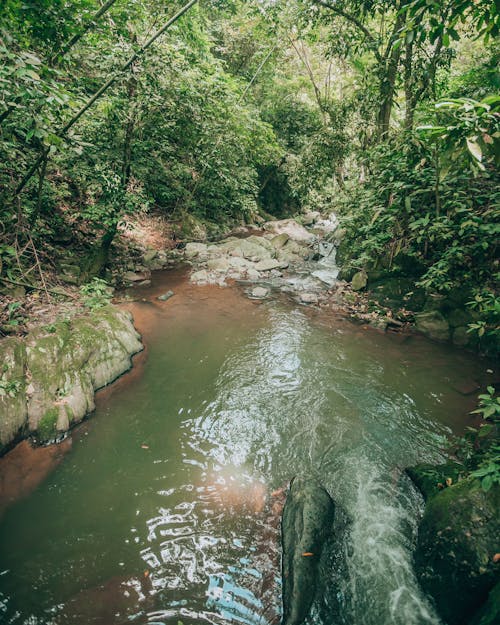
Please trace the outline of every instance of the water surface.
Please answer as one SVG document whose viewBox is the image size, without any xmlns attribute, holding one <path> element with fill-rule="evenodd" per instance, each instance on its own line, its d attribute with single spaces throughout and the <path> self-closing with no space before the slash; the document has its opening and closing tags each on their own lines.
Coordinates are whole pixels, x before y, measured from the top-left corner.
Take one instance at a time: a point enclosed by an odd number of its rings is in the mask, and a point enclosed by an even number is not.
<svg viewBox="0 0 500 625">
<path fill-rule="evenodd" d="M 8 509 L 0 523 L 0 621 L 15 624 L 192 624 L 205 623 L 258 625 L 280 622 L 279 516 L 284 499 L 282 487 L 296 474 L 316 474 L 338 504 L 335 528 L 321 564 L 322 580 L 309 624 L 376 625 L 431 625 L 440 621 L 416 584 L 410 559 L 423 502 L 401 470 L 408 464 L 440 460 L 443 436 L 464 430 L 475 400 L 456 391 L 473 380 L 487 380 L 486 363 L 466 353 L 420 339 L 389 336 L 284 301 L 252 302 L 236 289 L 191 287 L 177 274 L 158 274 L 156 287 L 140 293 L 147 300 L 130 305 L 147 340 L 147 352 L 137 359 L 135 369 L 99 396 L 97 412 L 73 433 L 73 442 L 65 458 L 35 491 Z M 177 295 L 162 304 L 154 296 L 170 287 Z"/>
</svg>

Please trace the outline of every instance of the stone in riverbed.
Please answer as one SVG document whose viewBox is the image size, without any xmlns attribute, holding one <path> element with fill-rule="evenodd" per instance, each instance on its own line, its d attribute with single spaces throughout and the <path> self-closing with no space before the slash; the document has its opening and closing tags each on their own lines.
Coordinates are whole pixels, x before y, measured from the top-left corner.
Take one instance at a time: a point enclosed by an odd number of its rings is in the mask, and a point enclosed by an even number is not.
<svg viewBox="0 0 500 625">
<path fill-rule="evenodd" d="M 270 290 L 264 287 L 255 287 L 251 292 L 251 297 L 257 299 L 263 299 L 268 296 Z"/>
<path fill-rule="evenodd" d="M 126 282 L 134 283 L 135 282 L 141 282 L 145 280 L 149 279 L 149 272 L 138 272 L 128 271 L 123 274 L 123 280 Z"/>
<path fill-rule="evenodd" d="M 202 255 L 206 254 L 208 246 L 205 243 L 191 242 L 186 245 L 184 252 L 187 259 L 191 259 L 196 257 Z"/>
<path fill-rule="evenodd" d="M 288 234 L 287 233 L 284 233 L 277 235 L 272 238 L 271 241 L 272 246 L 277 250 L 278 250 L 284 247 L 289 240 L 290 238 Z"/>
<path fill-rule="evenodd" d="M 247 275 L 248 280 L 252 281 L 256 281 L 260 279 L 260 273 L 254 268 L 249 268 L 246 273 Z"/>
<path fill-rule="evenodd" d="M 218 257 L 207 260 L 207 266 L 209 270 L 217 271 L 218 272 L 223 273 L 227 272 L 230 268 L 230 263 L 228 259 L 224 257 Z"/>
<path fill-rule="evenodd" d="M 174 297 L 174 292 L 170 290 L 165 293 L 158 296 L 157 299 L 160 301 L 166 301 L 172 297 L 173 295 Z"/>
<path fill-rule="evenodd" d="M 287 219 L 283 220 L 271 221 L 264 224 L 264 230 L 278 234 L 286 233 L 293 241 L 304 242 L 309 242 L 314 239 L 314 235 L 307 231 L 306 228 L 298 223 L 293 219 Z"/>
<path fill-rule="evenodd" d="M 255 268 L 258 271 L 268 271 L 279 268 L 281 264 L 279 260 L 275 259 L 267 258 L 269 259 L 264 259 L 256 263 Z"/>
<path fill-rule="evenodd" d="M 299 298 L 302 303 L 309 304 L 317 304 L 318 302 L 318 295 L 314 293 L 306 292 L 300 294 Z"/>
<path fill-rule="evenodd" d="M 200 270 L 191 274 L 190 281 L 195 283 L 199 285 L 204 285 L 208 283 L 209 275 L 208 277 L 208 272 L 205 270 Z"/>
<path fill-rule="evenodd" d="M 426 311 L 415 315 L 416 325 L 416 329 L 427 337 L 435 340 L 444 341 L 448 340 L 450 336 L 450 331 L 449 324 L 440 312 L 436 310 Z"/>
<path fill-rule="evenodd" d="M 335 510 L 334 503 L 328 494 L 315 479 L 297 477 L 292 481 L 285 505 L 282 518 L 283 572 L 283 587 L 282 591 L 283 605 L 283 625 L 301 625 L 308 616 L 314 599 L 318 581 L 318 567 L 323 547 L 331 533 Z"/>
</svg>

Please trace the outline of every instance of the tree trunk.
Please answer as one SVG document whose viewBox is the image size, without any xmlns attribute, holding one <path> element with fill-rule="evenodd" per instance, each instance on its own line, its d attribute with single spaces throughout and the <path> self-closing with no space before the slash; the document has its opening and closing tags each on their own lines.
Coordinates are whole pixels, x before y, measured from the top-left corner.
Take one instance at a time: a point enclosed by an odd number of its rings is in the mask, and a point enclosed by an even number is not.
<svg viewBox="0 0 500 625">
<path fill-rule="evenodd" d="M 377 121 L 378 133 L 380 138 L 384 138 L 387 134 L 389 130 L 395 91 L 398 68 L 401 54 L 401 46 L 396 44 L 401 29 L 405 22 L 405 16 L 403 12 L 399 11 L 396 18 L 391 36 L 380 67 L 380 107 Z"/>
</svg>

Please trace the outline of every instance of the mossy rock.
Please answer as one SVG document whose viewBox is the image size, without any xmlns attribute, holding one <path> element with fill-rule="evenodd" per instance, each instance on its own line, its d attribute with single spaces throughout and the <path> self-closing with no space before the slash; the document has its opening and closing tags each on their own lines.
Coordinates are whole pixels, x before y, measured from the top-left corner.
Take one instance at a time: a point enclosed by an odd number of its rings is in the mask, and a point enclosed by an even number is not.
<svg viewBox="0 0 500 625">
<path fill-rule="evenodd" d="M 500 485 L 494 485 L 489 492 L 484 492 L 478 480 L 468 477 L 427 500 L 425 512 L 419 530 L 415 558 L 415 570 L 422 587 L 434 600 L 437 610 L 447 625 L 468 625 L 476 612 L 486 602 L 488 595 L 499 579 L 499 564 L 494 562 L 493 557 L 498 551 L 498 538 L 500 534 L 500 521 L 498 513 L 500 506 Z"/>
<path fill-rule="evenodd" d="M 335 506 L 329 495 L 314 478 L 297 477 L 292 482 L 283 513 L 282 521 L 283 571 L 283 625 L 301 625 L 309 614 L 318 586 L 318 567 L 324 543 L 331 534 L 334 520 Z"/>
<path fill-rule="evenodd" d="M 429 338 L 438 341 L 447 341 L 450 337 L 450 328 L 448 322 L 440 312 L 436 310 L 432 310 L 417 314 L 415 317 L 417 330 Z"/>
<path fill-rule="evenodd" d="M 486 602 L 474 616 L 470 624 L 471 625 L 498 625 L 500 622 L 500 580 L 490 593 Z"/>
<path fill-rule="evenodd" d="M 55 440 L 58 433 L 57 428 L 57 424 L 59 416 L 59 413 L 58 409 L 54 407 L 47 410 L 39 422 L 37 429 L 37 437 L 40 443 L 46 443 Z"/>
<path fill-rule="evenodd" d="M 407 474 L 421 492 L 425 500 L 427 500 L 441 492 L 442 490 L 450 485 L 455 484 L 466 474 L 466 470 L 464 466 L 455 462 L 449 462 L 443 465 L 421 464 L 406 469 Z"/>
</svg>

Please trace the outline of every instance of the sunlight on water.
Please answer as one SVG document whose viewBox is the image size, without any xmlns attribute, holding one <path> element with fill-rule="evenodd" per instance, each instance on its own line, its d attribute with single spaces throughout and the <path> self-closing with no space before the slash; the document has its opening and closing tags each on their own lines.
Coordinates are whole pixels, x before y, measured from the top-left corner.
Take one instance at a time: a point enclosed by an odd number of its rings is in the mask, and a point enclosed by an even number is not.
<svg viewBox="0 0 500 625">
<path fill-rule="evenodd" d="M 463 397 L 442 386 L 445 375 L 465 376 L 475 362 L 444 353 L 442 348 L 422 343 L 401 346 L 380 335 L 366 335 L 346 323 L 330 327 L 296 309 L 276 304 L 258 308 L 243 300 L 241 307 L 209 301 L 198 308 L 193 295 L 187 307 L 179 296 L 176 308 L 156 309 L 147 363 L 141 376 L 100 403 L 97 415 L 82 428 L 66 461 L 31 496 L 7 511 L 0 528 L 1 571 L 0 588 L 2 622 L 27 625 L 60 625 L 141 623 L 147 625 L 193 625 L 197 623 L 272 625 L 279 622 L 281 610 L 279 522 L 288 481 L 298 473 L 318 476 L 337 504 L 336 526 L 321 563 L 322 579 L 309 622 L 316 625 L 437 625 L 438 619 L 417 586 L 412 567 L 412 553 L 422 502 L 402 470 L 419 461 L 439 461 L 441 436 L 450 430 L 444 423 L 463 409 Z M 427 364 L 434 357 L 434 370 Z"/>
</svg>

